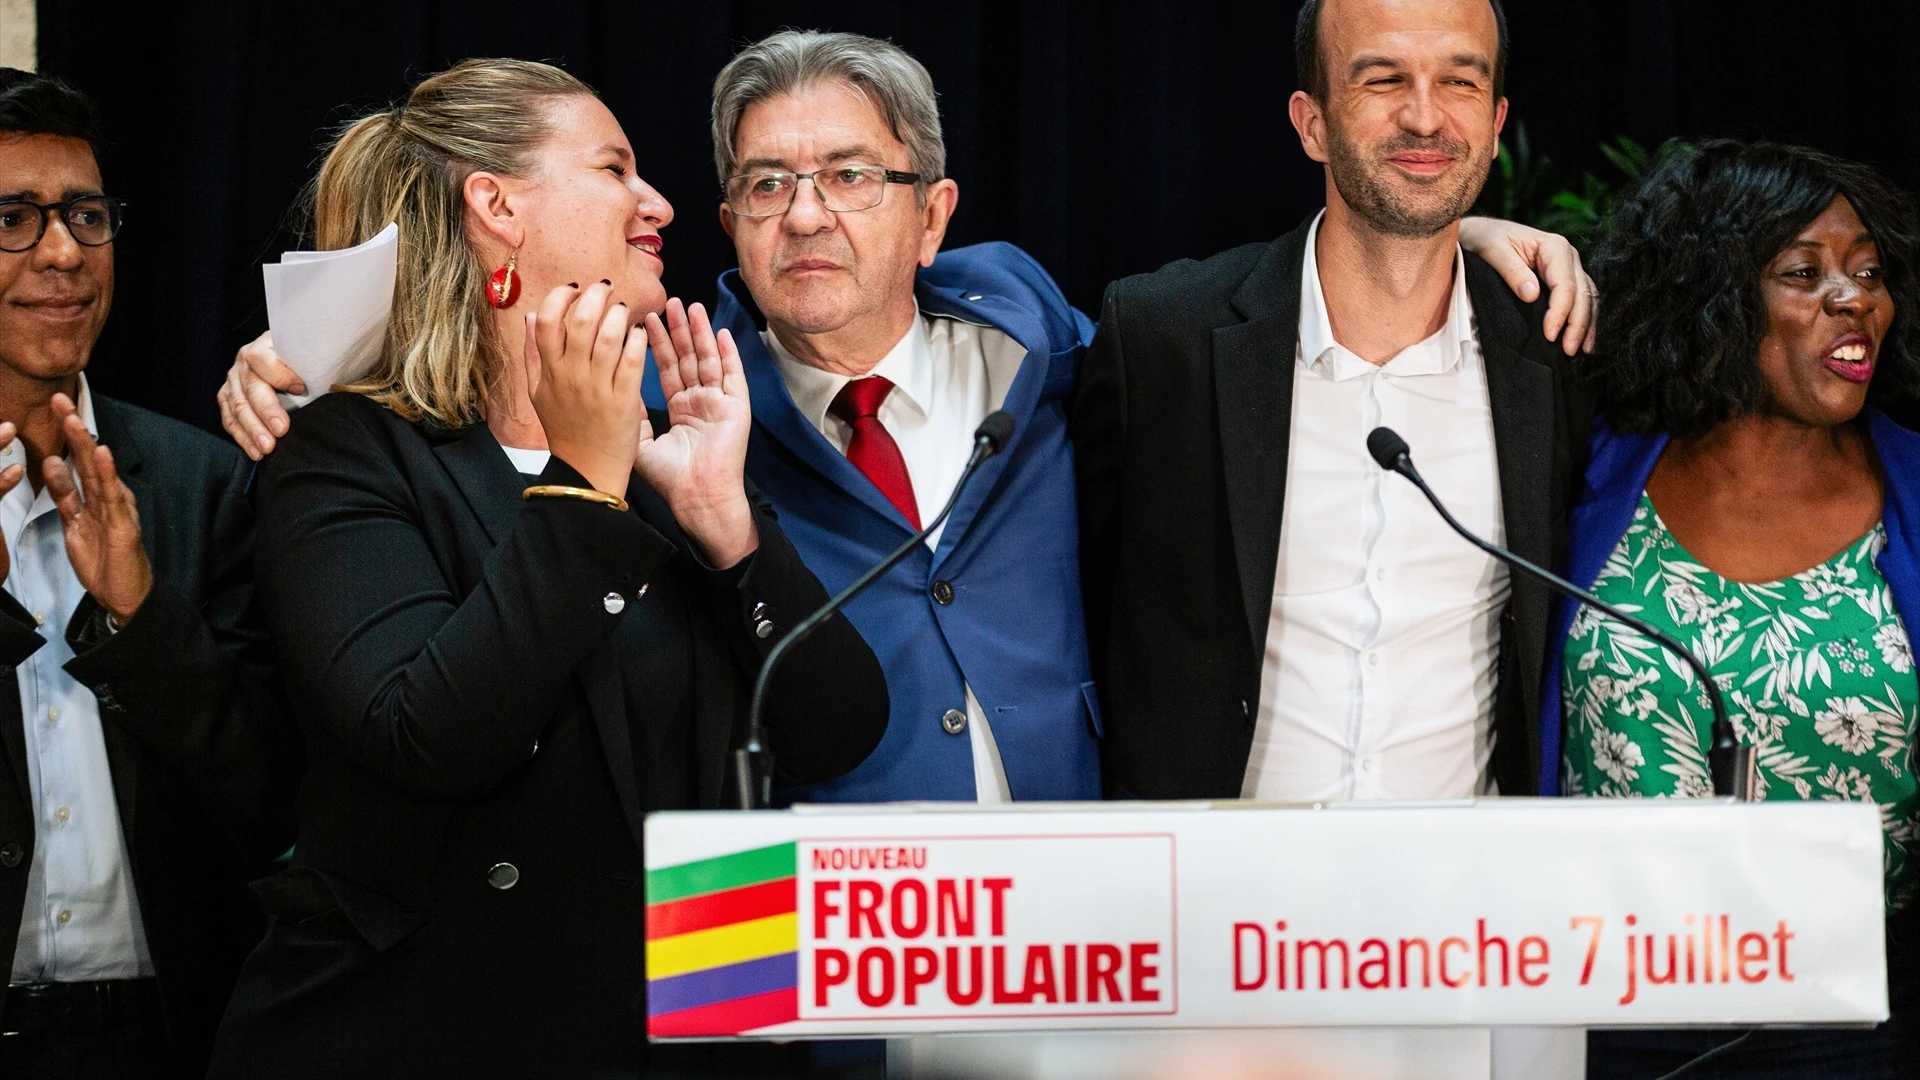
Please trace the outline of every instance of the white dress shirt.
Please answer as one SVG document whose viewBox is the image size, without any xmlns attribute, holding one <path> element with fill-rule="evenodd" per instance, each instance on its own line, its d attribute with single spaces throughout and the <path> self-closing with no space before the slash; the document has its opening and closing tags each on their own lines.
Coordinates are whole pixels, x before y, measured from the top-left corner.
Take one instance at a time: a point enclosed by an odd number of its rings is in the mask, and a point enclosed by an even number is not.
<svg viewBox="0 0 1920 1080">
<path fill-rule="evenodd" d="M 126 851 L 96 697 L 63 669 L 73 655 L 65 630 L 85 593 L 68 560 L 61 520 L 48 491 L 23 480 L 0 500 L 0 527 L 10 560 L 4 588 L 32 614 L 46 643 L 16 668 L 36 835 L 10 983 L 148 978 L 154 974 Z M 90 393 L 82 375 L 77 406 L 86 428 L 97 435 Z M 0 449 L 0 467 L 27 461 L 24 444 L 18 439 Z"/>
<path fill-rule="evenodd" d="M 1001 407 L 1027 351 L 1015 340 L 995 328 L 918 313 L 907 333 L 870 373 L 895 384 L 878 411 L 878 419 L 898 445 L 911 480 L 915 501 L 923 522 L 940 512 L 972 451 L 974 431 L 989 413 Z M 799 410 L 843 454 L 852 435 L 852 426 L 828 413 L 830 404 L 850 378 L 815 368 L 795 358 L 769 329 L 761 334 Z M 1003 766 L 983 709 L 968 685 L 965 694 L 977 796 L 982 803 L 1011 801 Z M 945 523 L 926 540 L 936 551 Z"/>
<path fill-rule="evenodd" d="M 532 449 L 513 447 L 502 445 L 502 449 L 518 473 L 527 476 L 540 476 L 551 460 L 551 452 L 546 449 Z"/>
<path fill-rule="evenodd" d="M 1307 240 L 1301 295 L 1300 347 L 1293 366 L 1293 399 L 1283 519 L 1254 738 L 1242 795 L 1263 800 L 1399 799 L 1452 798 L 1491 793 L 1492 716 L 1499 644 L 1498 622 L 1509 592 L 1507 568 L 1453 534 L 1412 485 L 1379 469 L 1365 447 L 1366 435 L 1377 425 L 1391 426 L 1409 441 L 1424 477 L 1468 529 L 1504 544 L 1504 525 L 1485 368 L 1464 277 L 1464 257 L 1456 254 L 1448 320 L 1440 331 L 1376 367 L 1334 340 L 1316 262 L 1317 220 Z"/>
</svg>

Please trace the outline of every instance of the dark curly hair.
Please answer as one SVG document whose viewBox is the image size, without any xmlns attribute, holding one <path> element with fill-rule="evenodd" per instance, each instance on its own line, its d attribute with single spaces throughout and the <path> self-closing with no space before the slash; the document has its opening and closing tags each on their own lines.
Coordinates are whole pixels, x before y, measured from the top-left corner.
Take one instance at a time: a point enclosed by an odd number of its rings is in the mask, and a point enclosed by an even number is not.
<svg viewBox="0 0 1920 1080">
<path fill-rule="evenodd" d="M 1701 435 L 1721 422 L 1763 409 L 1768 392 L 1755 361 L 1769 322 L 1761 285 L 1766 266 L 1840 195 L 1847 199 L 1875 242 L 1895 312 L 1869 391 L 1869 403 L 1903 414 L 1920 384 L 1920 244 L 1913 200 L 1872 168 L 1803 147 L 1714 139 L 1691 147 L 1671 145 L 1641 184 L 1610 216 L 1597 238 L 1588 266 L 1602 295 L 1597 332 L 1598 351 L 1587 367 L 1600 405 L 1617 431 L 1659 431 L 1685 437 Z"/>
<path fill-rule="evenodd" d="M 104 142 L 100 113 L 89 97 L 58 79 L 0 66 L 0 133 L 39 134 L 83 139 L 89 143 L 97 162 L 103 158 Z"/>
</svg>

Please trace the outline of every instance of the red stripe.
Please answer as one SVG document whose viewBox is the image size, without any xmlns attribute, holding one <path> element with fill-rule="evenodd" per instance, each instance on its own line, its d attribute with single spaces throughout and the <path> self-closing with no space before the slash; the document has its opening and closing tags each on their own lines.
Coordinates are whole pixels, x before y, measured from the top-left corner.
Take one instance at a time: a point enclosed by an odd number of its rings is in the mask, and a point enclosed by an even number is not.
<svg viewBox="0 0 1920 1080">
<path fill-rule="evenodd" d="M 645 916 L 647 940 L 652 941 L 685 933 L 796 911 L 796 878 L 786 878 L 649 906 Z"/>
<path fill-rule="evenodd" d="M 649 1017 L 648 1034 L 655 1038 L 735 1035 L 761 1028 L 798 1019 L 798 988 L 789 988 Z"/>
</svg>

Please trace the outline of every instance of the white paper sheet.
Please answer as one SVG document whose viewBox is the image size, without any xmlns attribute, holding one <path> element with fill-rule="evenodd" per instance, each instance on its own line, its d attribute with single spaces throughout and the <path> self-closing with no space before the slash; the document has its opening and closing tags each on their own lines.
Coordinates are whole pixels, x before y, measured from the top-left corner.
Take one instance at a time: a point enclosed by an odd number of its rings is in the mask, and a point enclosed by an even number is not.
<svg viewBox="0 0 1920 1080">
<path fill-rule="evenodd" d="M 300 375 L 308 391 L 305 395 L 279 394 L 282 403 L 290 409 L 300 407 L 338 383 L 351 381 L 367 373 L 380 356 L 390 315 L 397 268 L 397 224 L 390 224 L 369 241 L 352 248 L 330 251 L 288 251 L 279 263 L 262 266 L 271 335 L 275 351 Z"/>
</svg>

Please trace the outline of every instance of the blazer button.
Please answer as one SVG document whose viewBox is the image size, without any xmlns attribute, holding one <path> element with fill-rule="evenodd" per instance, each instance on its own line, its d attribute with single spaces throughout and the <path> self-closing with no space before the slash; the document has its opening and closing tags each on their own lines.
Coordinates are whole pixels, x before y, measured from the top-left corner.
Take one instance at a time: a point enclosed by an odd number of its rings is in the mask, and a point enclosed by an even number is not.
<svg viewBox="0 0 1920 1080">
<path fill-rule="evenodd" d="M 492 865 L 487 872 L 487 880 L 489 885 L 497 890 L 507 890 L 513 888 L 518 882 L 520 878 L 520 872 L 512 863 L 502 862 Z"/>
<path fill-rule="evenodd" d="M 959 735 L 965 731 L 967 723 L 967 717 L 965 713 L 959 710 L 950 709 L 943 714 L 941 722 L 943 730 L 950 735 Z"/>
<path fill-rule="evenodd" d="M 15 842 L 10 842 L 0 847 L 0 865 L 10 869 L 16 867 L 23 861 L 25 852 L 22 846 Z"/>
<path fill-rule="evenodd" d="M 775 628 L 771 621 L 763 619 L 755 625 L 754 632 L 757 639 L 765 639 L 771 636 Z"/>
<path fill-rule="evenodd" d="M 932 588 L 932 595 L 936 602 L 944 606 L 952 604 L 954 597 L 953 589 L 949 581 L 941 580 L 935 582 Z"/>
<path fill-rule="evenodd" d="M 626 604 L 625 598 L 617 592 L 608 592 L 603 599 L 604 609 L 610 614 L 618 614 L 623 611 Z"/>
</svg>

